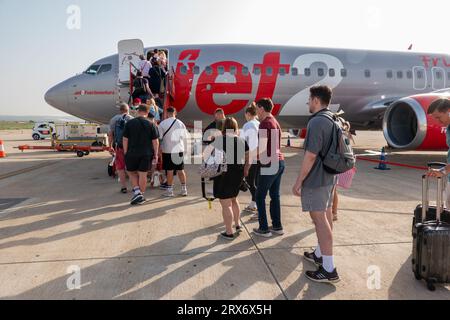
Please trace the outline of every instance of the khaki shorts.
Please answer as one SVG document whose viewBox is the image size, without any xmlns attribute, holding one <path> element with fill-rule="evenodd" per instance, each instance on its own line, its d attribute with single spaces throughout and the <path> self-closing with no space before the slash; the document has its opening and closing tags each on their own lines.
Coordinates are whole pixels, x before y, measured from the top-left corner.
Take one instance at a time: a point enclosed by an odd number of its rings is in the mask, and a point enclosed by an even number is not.
<svg viewBox="0 0 450 320">
<path fill-rule="evenodd" d="M 329 185 L 331 186 L 326 186 L 315 188 L 301 188 L 301 196 L 302 208 L 303 212 L 310 212 L 314 211 L 325 212 L 328 208 L 332 207 L 333 201 L 333 190 L 336 185 Z"/>
</svg>

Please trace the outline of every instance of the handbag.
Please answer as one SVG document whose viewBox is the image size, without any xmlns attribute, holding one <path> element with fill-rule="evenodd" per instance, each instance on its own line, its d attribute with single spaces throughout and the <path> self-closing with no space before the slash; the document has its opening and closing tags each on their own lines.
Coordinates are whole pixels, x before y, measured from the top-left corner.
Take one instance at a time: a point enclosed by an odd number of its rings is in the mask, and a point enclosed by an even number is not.
<svg viewBox="0 0 450 320">
<path fill-rule="evenodd" d="M 225 154 L 223 151 L 214 148 L 213 150 L 206 160 L 202 161 L 199 171 L 201 178 L 209 178 L 209 179 L 217 177 L 227 172 L 227 166 Z"/>
</svg>

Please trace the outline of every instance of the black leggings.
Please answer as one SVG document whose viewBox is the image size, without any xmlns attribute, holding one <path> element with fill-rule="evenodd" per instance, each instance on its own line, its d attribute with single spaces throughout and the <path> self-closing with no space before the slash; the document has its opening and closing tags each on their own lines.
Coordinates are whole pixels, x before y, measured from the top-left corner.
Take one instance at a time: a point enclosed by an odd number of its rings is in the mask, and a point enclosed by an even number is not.
<svg viewBox="0 0 450 320">
<path fill-rule="evenodd" d="M 258 177 L 260 173 L 260 169 L 258 164 L 252 164 L 249 170 L 249 174 L 247 178 L 246 176 L 246 180 L 250 187 L 250 191 L 252 196 L 252 201 L 256 201 L 256 188 Z"/>
</svg>

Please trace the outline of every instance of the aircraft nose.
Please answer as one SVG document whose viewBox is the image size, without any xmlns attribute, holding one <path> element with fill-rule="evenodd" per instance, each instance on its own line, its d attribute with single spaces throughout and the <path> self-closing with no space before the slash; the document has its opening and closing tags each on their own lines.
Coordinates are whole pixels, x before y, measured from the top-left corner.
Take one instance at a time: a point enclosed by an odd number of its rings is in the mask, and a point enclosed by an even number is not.
<svg viewBox="0 0 450 320">
<path fill-rule="evenodd" d="M 55 108 L 64 111 L 67 107 L 67 85 L 63 83 L 61 83 L 49 89 L 46 93 L 44 97 L 45 101 L 50 105 Z"/>
</svg>

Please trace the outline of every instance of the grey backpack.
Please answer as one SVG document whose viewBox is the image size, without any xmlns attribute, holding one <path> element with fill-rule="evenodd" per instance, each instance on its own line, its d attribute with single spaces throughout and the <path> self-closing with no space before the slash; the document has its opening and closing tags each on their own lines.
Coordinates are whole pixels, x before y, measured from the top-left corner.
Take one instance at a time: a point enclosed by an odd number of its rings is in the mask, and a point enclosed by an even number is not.
<svg viewBox="0 0 450 320">
<path fill-rule="evenodd" d="M 329 173 L 334 174 L 340 174 L 348 171 L 355 167 L 356 159 L 349 139 L 345 133 L 344 135 L 344 126 L 345 120 L 340 117 L 339 116 L 328 111 L 329 112 L 321 112 L 319 115 L 328 119 L 333 123 L 332 137 L 329 144 L 327 151 L 324 155 L 320 155 L 324 169 Z"/>
</svg>

